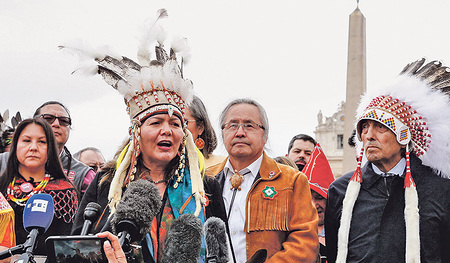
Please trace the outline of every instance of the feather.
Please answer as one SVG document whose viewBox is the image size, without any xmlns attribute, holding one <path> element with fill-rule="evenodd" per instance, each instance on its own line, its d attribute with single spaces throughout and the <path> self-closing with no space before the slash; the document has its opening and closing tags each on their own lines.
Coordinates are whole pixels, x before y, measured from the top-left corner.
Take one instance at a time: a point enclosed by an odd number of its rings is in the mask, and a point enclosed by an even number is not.
<svg viewBox="0 0 450 263">
<path fill-rule="evenodd" d="M 175 53 L 180 55 L 184 63 L 189 63 L 191 55 L 190 48 L 190 47 L 188 44 L 187 38 L 182 37 L 178 36 L 174 36 L 173 41 L 172 39 L 171 47 Z"/>
<path fill-rule="evenodd" d="M 59 45 L 58 47 L 59 49 L 67 52 L 78 57 L 81 61 L 94 58 L 98 59 L 102 59 L 106 56 L 105 49 L 96 48 L 96 49 L 84 43 L 81 39 L 76 39 L 78 40 L 74 40 L 69 43 L 63 45 Z"/>
<path fill-rule="evenodd" d="M 425 60 L 425 58 L 423 58 L 411 63 L 410 63 L 401 71 L 399 75 L 403 75 L 414 74 L 417 70 L 418 69 L 424 64 Z"/>
<path fill-rule="evenodd" d="M 166 37 L 165 33 L 162 27 L 158 26 L 157 23 L 160 19 L 166 18 L 168 15 L 166 9 L 159 9 L 158 12 L 158 16 L 156 20 L 145 24 L 141 27 L 142 35 L 139 42 L 140 42 L 138 50 L 138 60 L 141 65 L 149 65 L 151 60 L 149 48 L 155 40 L 161 45 L 161 47 Z"/>
<path fill-rule="evenodd" d="M 131 76 L 136 74 L 140 71 L 140 66 L 136 63 L 129 59 L 124 60 L 123 57 L 119 60 L 108 55 L 101 59 L 95 59 L 101 66 L 113 71 L 117 74 L 123 78 L 127 79 Z M 131 64 L 131 62 L 135 63 L 130 68 L 127 64 L 129 64 Z M 139 69 L 135 69 L 138 65 Z M 127 65 L 124 63 L 122 63 L 126 61 Z"/>
<path fill-rule="evenodd" d="M 433 75 L 429 76 L 426 80 L 433 88 L 438 89 L 439 89 L 438 86 L 441 87 L 448 86 L 448 82 L 450 79 L 450 69 L 446 67 L 440 67 Z"/>
<path fill-rule="evenodd" d="M 4 122 L 6 122 L 9 118 L 9 109 L 5 110 L 5 111 L 3 115 Z"/>
<path fill-rule="evenodd" d="M 169 57 L 166 52 L 164 48 L 161 46 L 155 46 L 155 50 L 157 61 L 163 64 L 169 59 Z"/>
<path fill-rule="evenodd" d="M 130 59 L 126 57 L 122 57 L 122 63 L 132 69 L 136 71 L 140 71 L 141 70 L 141 66 L 137 63 Z"/>
<path fill-rule="evenodd" d="M 442 63 L 438 61 L 431 61 L 424 66 L 418 70 L 413 74 L 420 78 L 426 79 L 429 77 L 434 75 L 437 69 L 441 67 Z"/>
<path fill-rule="evenodd" d="M 71 74 L 74 74 L 86 76 L 92 76 L 98 74 L 98 65 L 93 61 L 89 60 L 83 61 L 85 62 L 80 63 L 78 68 L 71 72 Z"/>
<path fill-rule="evenodd" d="M 13 127 L 14 130 L 17 126 L 22 120 L 20 112 L 17 112 L 16 115 L 11 118 L 11 123 Z"/>
<path fill-rule="evenodd" d="M 424 64 L 425 60 L 426 59 L 422 59 L 415 62 L 408 64 L 405 68 L 400 75 L 404 74 L 408 74 L 416 77 L 427 84 L 433 89 L 438 90 L 450 96 L 450 68 L 443 66 L 441 62 L 436 60 L 428 63 L 419 69 L 420 66 Z"/>
<path fill-rule="evenodd" d="M 113 71 L 109 69 L 102 66 L 98 66 L 98 73 L 101 74 L 106 83 L 112 86 L 113 88 L 118 89 L 118 84 L 121 80 L 125 80 L 124 79 Z"/>
</svg>

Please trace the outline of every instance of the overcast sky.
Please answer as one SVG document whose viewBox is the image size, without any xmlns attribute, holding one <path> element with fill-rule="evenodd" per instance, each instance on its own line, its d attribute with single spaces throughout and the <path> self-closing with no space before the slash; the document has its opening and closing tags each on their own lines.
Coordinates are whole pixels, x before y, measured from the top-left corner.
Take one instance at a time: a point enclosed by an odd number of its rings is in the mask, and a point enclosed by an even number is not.
<svg viewBox="0 0 450 263">
<path fill-rule="evenodd" d="M 98 76 L 86 77 L 69 75 L 77 67 L 77 60 L 69 54 L 59 51 L 57 46 L 78 38 L 94 46 L 110 46 L 119 54 L 136 60 L 138 27 L 150 18 L 154 18 L 158 9 L 167 8 L 169 16 L 164 22 L 169 33 L 187 37 L 192 50 L 191 62 L 185 67 L 184 76 L 193 81 L 195 91 L 204 101 L 217 132 L 219 112 L 234 98 L 250 97 L 261 103 L 268 111 L 270 127 L 268 148 L 271 156 L 285 155 L 290 138 L 299 133 L 314 135 L 319 109 L 327 118 L 333 114 L 341 101 L 345 100 L 348 30 L 349 15 L 356 9 L 356 1 L 346 0 L 305 1 L 301 0 L 258 1 L 254 0 L 228 1 L 205 0 L 153 1 L 86 1 L 0 0 L 0 113 L 9 108 L 10 113 L 21 112 L 24 117 L 30 117 L 36 108 L 47 100 L 58 100 L 68 106 L 74 121 L 68 146 L 72 154 L 88 145 L 100 148 L 108 159 L 112 157 L 117 148 L 126 137 L 129 123 L 122 97 Z M 359 6 L 366 18 L 367 46 L 367 88 L 396 76 L 406 64 L 424 56 L 430 59 L 439 59 L 449 66 L 450 60 L 450 36 L 447 28 L 450 23 L 450 0 L 385 0 L 369 1 L 361 0 Z M 224 148 L 220 147 L 215 153 L 226 156 Z"/>
</svg>

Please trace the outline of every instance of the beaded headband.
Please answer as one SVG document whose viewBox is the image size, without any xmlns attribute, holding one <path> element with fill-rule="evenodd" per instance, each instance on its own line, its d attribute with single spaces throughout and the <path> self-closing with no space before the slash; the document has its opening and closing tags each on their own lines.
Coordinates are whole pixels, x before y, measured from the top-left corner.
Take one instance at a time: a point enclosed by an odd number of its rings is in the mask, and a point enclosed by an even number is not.
<svg viewBox="0 0 450 263">
<path fill-rule="evenodd" d="M 410 151 L 420 158 L 423 164 L 430 167 L 444 178 L 450 178 L 450 149 L 447 138 L 450 131 L 450 117 L 448 113 L 450 109 L 449 95 L 450 91 L 450 69 L 437 60 L 424 64 L 426 59 L 421 59 L 407 65 L 393 82 L 387 83 L 363 96 L 356 112 L 356 126 L 358 138 L 361 142 L 361 121 L 366 120 L 374 120 L 386 126 L 394 133 L 399 144 L 406 145 L 406 173 L 404 182 L 405 192 L 405 210 L 404 215 L 406 230 L 406 246 L 405 257 L 407 262 L 420 262 L 419 211 L 418 196 L 410 167 Z M 343 202 L 342 212 L 338 234 L 338 252 L 336 262 L 346 262 L 348 250 L 348 242 L 353 208 L 358 197 L 362 181 L 361 162 L 364 152 L 362 147 L 358 160 L 357 167 L 348 185 Z"/>
<path fill-rule="evenodd" d="M 101 75 L 105 82 L 121 93 L 124 97 L 127 112 L 131 120 L 130 135 L 130 141 L 121 153 L 116 165 L 116 170 L 113 178 L 108 196 L 111 214 L 115 212 L 115 207 L 122 195 L 122 190 L 128 183 L 134 179 L 138 157 L 140 153 L 140 125 L 149 117 L 156 114 L 165 114 L 178 116 L 185 128 L 184 114 L 186 106 L 193 100 L 193 85 L 191 81 L 183 78 L 183 65 L 189 56 L 187 43 L 185 38 L 173 38 L 169 56 L 164 47 L 166 36 L 164 29 L 157 23 L 162 19 L 168 16 L 166 9 L 159 9 L 157 20 L 151 21 L 143 26 L 143 31 L 137 55 L 139 63 L 135 62 L 127 57 L 107 54 L 105 49 L 92 50 L 84 47 L 64 45 L 59 47 L 74 52 L 84 58 L 95 61 L 95 66 L 79 68 L 79 71 Z M 186 154 L 189 161 L 189 169 L 191 177 L 192 192 L 196 202 L 196 216 L 201 212 L 201 204 L 205 202 L 203 184 L 199 168 L 197 152 L 190 132 L 185 129 L 185 137 L 181 147 L 180 162 L 173 181 L 173 188 L 177 188 L 179 183 L 183 180 Z M 155 45 L 153 58 L 149 48 Z M 181 58 L 180 66 L 177 61 L 177 53 Z"/>
</svg>

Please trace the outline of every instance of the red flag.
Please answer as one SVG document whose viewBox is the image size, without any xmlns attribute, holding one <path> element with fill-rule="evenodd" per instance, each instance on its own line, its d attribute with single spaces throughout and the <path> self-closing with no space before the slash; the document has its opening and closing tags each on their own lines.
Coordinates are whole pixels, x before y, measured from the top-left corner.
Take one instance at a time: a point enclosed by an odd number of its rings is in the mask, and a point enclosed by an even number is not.
<svg viewBox="0 0 450 263">
<path fill-rule="evenodd" d="M 310 188 L 325 198 L 327 198 L 328 189 L 330 184 L 334 181 L 334 177 L 328 161 L 322 149 L 319 144 L 317 144 L 311 154 L 310 158 L 308 162 L 305 166 L 302 171 L 307 177 L 309 182 Z"/>
</svg>

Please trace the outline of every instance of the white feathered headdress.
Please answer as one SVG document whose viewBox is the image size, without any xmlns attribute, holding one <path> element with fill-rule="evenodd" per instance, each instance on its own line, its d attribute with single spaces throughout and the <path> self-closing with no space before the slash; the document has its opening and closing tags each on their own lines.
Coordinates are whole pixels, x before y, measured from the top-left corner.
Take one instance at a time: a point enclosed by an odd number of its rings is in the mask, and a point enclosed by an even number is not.
<svg viewBox="0 0 450 263">
<path fill-rule="evenodd" d="M 159 9 L 157 19 L 144 25 L 137 56 L 139 64 L 128 58 L 108 52 L 105 48 L 95 50 L 75 45 L 65 45 L 59 47 L 73 52 L 85 59 L 96 62 L 95 66 L 87 65 L 77 70 L 93 74 L 101 74 L 104 80 L 123 95 L 131 121 L 130 133 L 131 137 L 129 143 L 122 153 L 117 161 L 116 171 L 112 181 L 108 198 L 113 213 L 115 206 L 122 196 L 122 188 L 134 179 L 136 161 L 139 154 L 140 126 L 143 121 L 154 114 L 164 113 L 177 116 L 184 123 L 184 109 L 192 101 L 193 93 L 193 86 L 191 81 L 183 78 L 183 64 L 189 56 L 189 48 L 185 38 L 179 38 L 173 39 L 169 54 L 165 51 L 163 42 L 167 39 L 164 29 L 157 23 L 168 15 L 166 9 Z M 196 215 L 201 211 L 200 202 L 205 203 L 203 185 L 198 165 L 198 157 L 192 137 L 189 131 L 185 128 L 186 142 L 182 149 L 183 153 L 187 147 L 192 185 L 192 192 L 196 199 L 197 205 Z M 183 172 L 179 172 L 173 188 L 177 187 L 183 176 Z M 150 49 L 154 44 L 155 51 L 153 60 Z M 180 66 L 177 60 L 177 54 L 181 56 Z M 184 170 L 184 164 L 180 163 L 180 171 Z"/>
<path fill-rule="evenodd" d="M 444 66 L 438 61 L 433 61 L 426 64 L 423 58 L 412 63 L 408 64 L 394 81 L 382 85 L 368 92 L 362 97 L 356 113 L 356 122 L 357 135 L 360 141 L 361 129 L 360 125 L 362 120 L 373 120 L 383 124 L 391 130 L 396 136 L 398 143 L 406 146 L 405 207 L 406 237 L 406 262 L 420 262 L 419 212 L 417 191 L 410 170 L 409 153 L 412 152 L 421 159 L 423 164 L 430 167 L 444 178 L 450 178 L 450 145 L 448 139 L 450 132 L 450 102 L 449 98 L 450 92 L 450 68 Z M 363 153 L 362 148 L 357 168 L 348 186 L 343 203 L 340 229 L 338 235 L 338 251 L 337 262 L 345 262 L 347 254 L 351 217 L 354 205 L 358 196 L 362 180 L 362 175 L 360 170 Z"/>
</svg>

